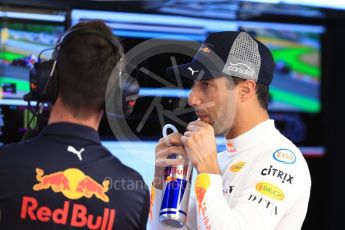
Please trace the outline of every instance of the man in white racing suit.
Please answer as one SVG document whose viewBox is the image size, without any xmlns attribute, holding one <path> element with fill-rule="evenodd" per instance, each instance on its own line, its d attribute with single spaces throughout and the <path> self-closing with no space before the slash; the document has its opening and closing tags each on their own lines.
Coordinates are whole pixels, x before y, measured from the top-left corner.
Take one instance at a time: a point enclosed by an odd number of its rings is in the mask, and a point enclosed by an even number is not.
<svg viewBox="0 0 345 230">
<path fill-rule="evenodd" d="M 311 181 L 308 166 L 299 149 L 275 128 L 274 121 L 270 119 L 267 111 L 269 92 L 269 86 L 272 81 L 274 68 L 274 61 L 268 48 L 245 32 L 219 32 L 210 34 L 202 45 L 191 63 L 173 67 L 168 69 L 166 73 L 171 74 L 177 71 L 180 75 L 194 80 L 188 102 L 193 107 L 199 119 L 188 124 L 185 134 L 173 133 L 160 140 L 156 147 L 155 177 L 151 190 L 151 205 L 149 219 L 151 229 L 174 229 L 159 222 L 160 209 L 162 198 L 163 171 L 165 167 L 183 164 L 187 159 L 191 160 L 198 174 L 195 180 L 194 191 L 196 195 L 190 198 L 186 225 L 181 229 L 195 229 L 268 230 L 272 229 L 285 230 L 292 230 L 301 229 L 307 210 L 310 193 Z M 224 135 L 227 147 L 226 151 L 217 154 L 216 148 L 215 133 Z M 167 157 L 173 153 L 183 155 L 182 159 L 171 159 Z"/>
</svg>

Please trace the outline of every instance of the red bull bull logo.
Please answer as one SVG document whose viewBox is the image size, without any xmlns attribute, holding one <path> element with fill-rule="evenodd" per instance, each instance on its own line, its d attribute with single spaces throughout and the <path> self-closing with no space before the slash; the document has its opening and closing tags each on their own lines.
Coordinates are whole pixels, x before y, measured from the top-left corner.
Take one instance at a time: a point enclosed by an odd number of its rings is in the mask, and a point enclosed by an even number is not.
<svg viewBox="0 0 345 230">
<path fill-rule="evenodd" d="M 40 183 L 33 186 L 33 190 L 38 191 L 43 189 L 47 189 L 51 188 L 54 192 L 61 192 L 65 190 L 70 190 L 69 181 L 67 177 L 61 172 L 53 173 L 49 175 L 43 176 L 44 175 L 44 171 L 38 168 L 36 170 L 36 178 Z"/>
<path fill-rule="evenodd" d="M 74 168 L 67 169 L 63 171 L 58 172 L 46 175 L 44 175 L 44 170 L 37 168 L 36 171 L 36 178 L 39 183 L 33 186 L 33 190 L 37 191 L 51 188 L 56 193 L 60 192 L 66 197 L 70 199 L 79 199 L 82 197 L 90 198 L 94 195 L 95 197 L 105 202 L 109 202 L 109 197 L 105 194 L 109 189 L 109 181 L 105 180 L 100 184 L 90 177 L 85 175 L 81 170 Z"/>
<path fill-rule="evenodd" d="M 57 224 L 67 225 L 75 227 L 82 227 L 90 229 L 112 229 L 115 221 L 115 209 L 104 208 L 103 215 L 96 215 L 89 213 L 88 208 L 84 205 L 65 201 L 62 208 L 52 209 L 46 206 L 40 205 L 38 200 L 34 197 L 24 196 L 22 202 L 21 211 L 20 215 L 21 219 L 28 219 L 35 221 L 47 222 L 51 221 Z M 64 196 L 72 200 L 79 199 L 83 197 L 90 198 L 94 197 L 105 202 L 109 202 L 109 198 L 106 194 L 109 189 L 109 180 L 103 180 L 102 185 L 90 177 L 86 175 L 79 169 L 73 168 L 45 175 L 44 171 L 40 168 L 36 168 L 36 178 L 38 183 L 33 186 L 33 190 L 36 191 L 51 189 L 54 193 L 60 193 Z"/>
</svg>

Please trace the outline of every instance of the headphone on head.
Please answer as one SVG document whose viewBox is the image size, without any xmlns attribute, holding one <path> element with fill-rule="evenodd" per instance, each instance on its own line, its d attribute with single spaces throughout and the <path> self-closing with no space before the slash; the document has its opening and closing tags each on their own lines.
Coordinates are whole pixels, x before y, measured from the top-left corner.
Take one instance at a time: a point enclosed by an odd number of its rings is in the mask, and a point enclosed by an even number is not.
<svg viewBox="0 0 345 230">
<path fill-rule="evenodd" d="M 39 103 L 54 103 L 58 96 L 58 76 L 56 68 L 59 64 L 57 59 L 60 49 L 74 36 L 90 34 L 100 36 L 109 43 L 115 51 L 116 49 L 120 56 L 118 61 L 112 70 L 107 87 L 106 98 L 110 95 L 114 97 L 110 99 L 113 103 L 111 107 L 113 107 L 112 112 L 118 117 L 127 117 L 132 111 L 139 93 L 139 85 L 136 79 L 133 78 L 127 74 L 124 74 L 125 66 L 125 60 L 122 47 L 115 37 L 107 34 L 95 29 L 83 28 L 75 28 L 77 29 L 70 30 L 63 34 L 58 41 L 54 49 L 51 59 L 44 61 L 40 61 L 40 55 L 48 49 L 44 50 L 39 54 L 38 62 L 35 63 L 29 74 L 30 92 L 24 96 L 24 100 L 28 102 L 35 101 Z"/>
</svg>

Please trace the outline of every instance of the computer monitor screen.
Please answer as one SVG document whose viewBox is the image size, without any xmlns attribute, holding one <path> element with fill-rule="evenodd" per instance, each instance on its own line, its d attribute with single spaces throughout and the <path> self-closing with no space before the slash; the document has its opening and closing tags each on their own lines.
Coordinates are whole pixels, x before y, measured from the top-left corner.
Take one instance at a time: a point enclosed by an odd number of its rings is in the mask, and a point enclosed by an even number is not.
<svg viewBox="0 0 345 230">
<path fill-rule="evenodd" d="M 8 7 L 4 10 L 0 11 L 0 29 L 1 33 L 0 42 L 0 145 L 20 141 L 30 124 L 31 128 L 36 126 L 37 121 L 28 107 L 28 103 L 23 100 L 23 96 L 29 92 L 29 72 L 34 63 L 38 61 L 39 53 L 45 49 L 51 49 L 41 54 L 41 59 L 49 59 L 58 38 L 62 35 L 65 30 L 66 20 L 66 12 L 62 11 L 52 10 L 25 8 L 16 8 Z M 48 115 L 48 110 L 46 106 L 44 109 L 44 116 Z"/>
<path fill-rule="evenodd" d="M 30 69 L 37 60 L 40 52 L 45 49 L 53 48 L 57 40 L 63 33 L 65 29 L 64 22 L 64 17 L 60 15 L 50 15 L 30 13 L 1 12 L 4 16 L 0 22 L 1 35 L 0 52 L 0 94 L 1 104 L 8 103 L 12 103 L 8 100 L 22 100 L 24 94 L 26 94 L 29 90 L 29 86 L 28 82 Z M 52 50 L 42 53 L 41 58 L 46 59 L 50 58 Z"/>
<path fill-rule="evenodd" d="M 270 108 L 271 111 L 292 111 L 312 113 L 319 113 L 321 108 L 320 95 L 321 67 L 321 36 L 324 31 L 323 27 L 291 24 L 283 24 L 248 22 L 242 22 L 239 27 L 245 30 L 268 47 L 272 53 L 276 64 L 276 68 L 270 90 L 271 95 Z"/>
</svg>

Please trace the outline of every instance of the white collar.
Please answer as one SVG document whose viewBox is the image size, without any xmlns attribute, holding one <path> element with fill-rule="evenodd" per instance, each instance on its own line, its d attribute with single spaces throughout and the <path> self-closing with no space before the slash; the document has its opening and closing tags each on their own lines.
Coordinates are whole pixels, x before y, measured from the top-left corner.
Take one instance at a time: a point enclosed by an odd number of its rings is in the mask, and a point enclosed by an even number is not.
<svg viewBox="0 0 345 230">
<path fill-rule="evenodd" d="M 261 141 L 262 138 L 272 133 L 276 130 L 274 123 L 274 120 L 269 119 L 262 122 L 248 131 L 235 138 L 231 139 L 225 139 L 226 143 L 227 152 L 231 154 L 235 154 L 244 151 L 244 150 L 249 148 L 253 145 Z"/>
</svg>

